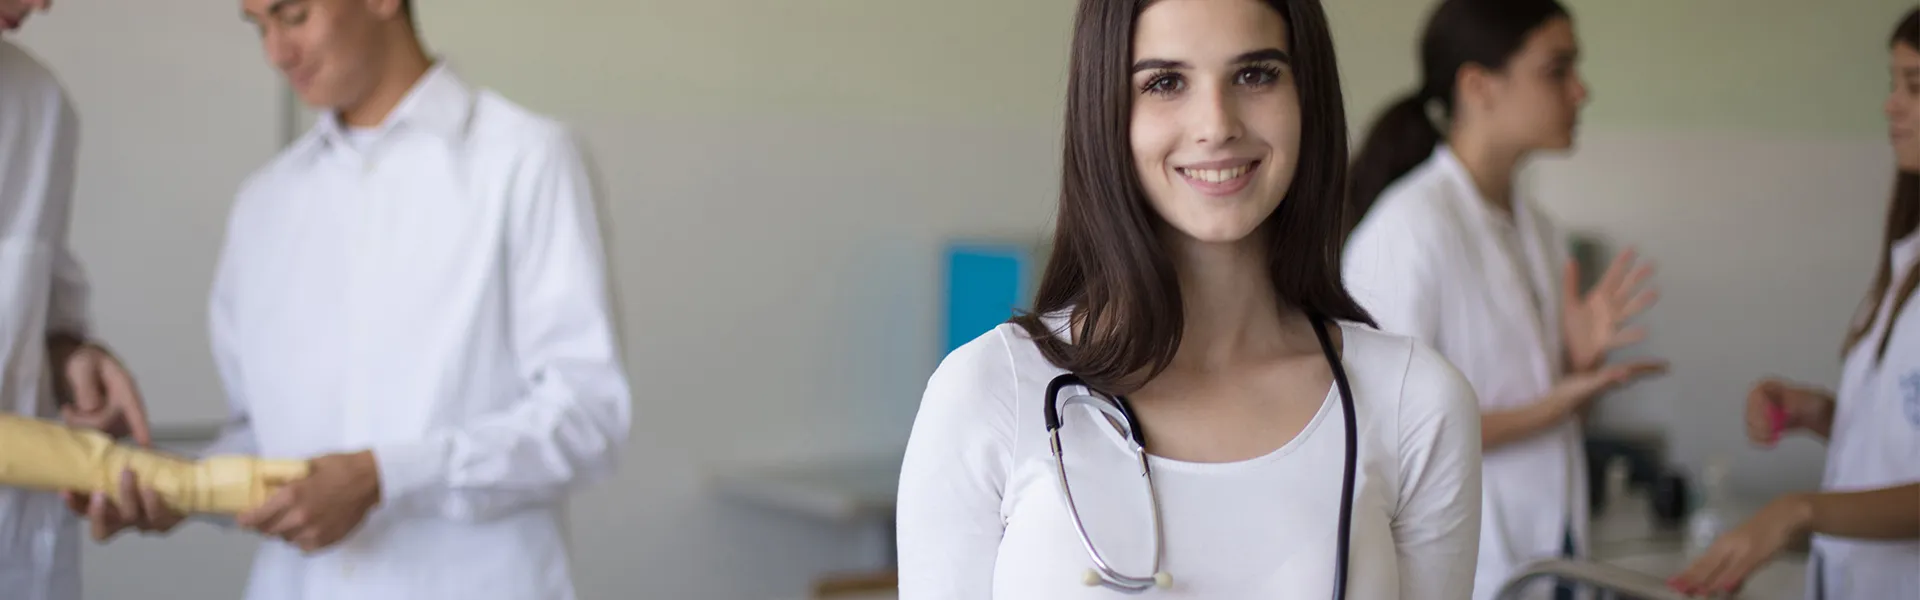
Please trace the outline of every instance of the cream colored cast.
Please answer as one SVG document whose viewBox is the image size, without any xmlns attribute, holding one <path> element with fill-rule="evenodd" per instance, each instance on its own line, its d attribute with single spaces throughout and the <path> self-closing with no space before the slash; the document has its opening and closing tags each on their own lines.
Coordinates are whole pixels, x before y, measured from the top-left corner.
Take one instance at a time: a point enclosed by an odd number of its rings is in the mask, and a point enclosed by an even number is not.
<svg viewBox="0 0 1920 600">
<path fill-rule="evenodd" d="M 109 436 L 94 430 L 73 428 L 47 421 L 0 412 L 0 485 L 42 490 L 118 494 L 121 472 L 131 469 L 144 485 L 152 488 L 172 508 L 183 513 L 235 515 L 261 505 L 277 488 L 307 476 L 310 467 L 305 460 L 268 460 L 250 456 L 228 455 L 191 460 L 133 446 L 116 444 Z M 122 502 L 138 501 L 124 498 Z"/>
</svg>

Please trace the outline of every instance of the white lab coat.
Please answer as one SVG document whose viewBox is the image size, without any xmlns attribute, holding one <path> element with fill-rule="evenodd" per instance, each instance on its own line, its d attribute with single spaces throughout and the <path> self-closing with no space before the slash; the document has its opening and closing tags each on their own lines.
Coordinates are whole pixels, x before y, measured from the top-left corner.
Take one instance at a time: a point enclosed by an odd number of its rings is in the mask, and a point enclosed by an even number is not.
<svg viewBox="0 0 1920 600">
<path fill-rule="evenodd" d="M 1901 281 L 1920 256 L 1920 236 L 1908 236 L 1892 249 L 1894 280 L 1874 316 L 1873 332 L 1846 353 L 1821 488 L 1828 491 L 1849 491 L 1889 487 L 1920 481 L 1920 305 L 1920 299 L 1910 299 L 1895 326 L 1883 360 L 1876 361 L 1875 356 Z M 1813 544 L 1814 558 L 1809 566 L 1809 599 L 1817 600 L 1920 598 L 1920 541 L 1861 541 L 1815 535 Z"/>
<path fill-rule="evenodd" d="M 357 531 L 333 547 L 311 556 L 275 539 L 261 545 L 245 596 L 251 600 L 572 599 L 564 504 L 575 489 L 609 475 L 629 433 L 630 397 L 618 350 L 601 237 L 585 161 L 563 127 L 489 92 L 470 88 L 443 65 L 426 74 L 378 131 L 349 133 L 330 115 L 247 181 L 232 212 L 209 306 L 213 349 L 231 409 L 230 423 L 209 453 L 237 452 L 292 459 L 372 448 L 381 480 L 382 502 Z"/>
<path fill-rule="evenodd" d="M 1352 235 L 1343 260 L 1348 288 L 1385 330 L 1415 337 L 1437 349 L 1471 381 L 1483 409 L 1515 408 L 1537 400 L 1553 387 L 1564 369 L 1560 283 L 1567 252 L 1559 233 L 1523 191 L 1516 191 L 1516 210 L 1510 219 L 1486 202 L 1455 155 L 1442 144 L 1429 159 L 1386 190 Z M 1577 423 L 1571 419 L 1543 433 L 1484 452 L 1482 525 L 1474 599 L 1488 599 L 1521 567 L 1533 560 L 1560 556 L 1570 534 L 1576 556 L 1585 556 L 1588 514 L 1583 437 Z M 1528 588 L 1528 598 L 1550 598 L 1550 585 Z"/>
<path fill-rule="evenodd" d="M 87 285 L 67 242 L 79 124 L 57 79 L 24 50 L 0 40 L 0 410 L 42 418 L 56 418 L 46 360 L 46 337 L 53 332 L 85 335 Z M 0 596 L 10 600 L 79 600 L 78 532 L 66 508 L 55 494 L 0 488 Z"/>
</svg>

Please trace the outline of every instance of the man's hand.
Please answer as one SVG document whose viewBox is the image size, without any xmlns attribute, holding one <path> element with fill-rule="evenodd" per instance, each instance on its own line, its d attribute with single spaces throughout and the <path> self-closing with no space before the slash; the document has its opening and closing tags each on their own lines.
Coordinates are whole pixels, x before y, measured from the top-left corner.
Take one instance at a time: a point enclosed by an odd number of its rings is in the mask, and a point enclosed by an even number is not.
<svg viewBox="0 0 1920 600">
<path fill-rule="evenodd" d="M 1625 327 L 1626 322 L 1652 305 L 1659 297 L 1654 289 L 1639 290 L 1639 286 L 1651 274 L 1652 266 L 1645 264 L 1635 266 L 1636 254 L 1631 248 L 1617 256 L 1595 287 L 1583 296 L 1579 292 L 1579 270 L 1576 262 L 1569 260 L 1565 268 L 1562 315 L 1562 329 L 1567 348 L 1568 372 L 1583 372 L 1595 370 L 1605 363 L 1608 352 L 1642 341 L 1647 334 L 1642 326 Z"/>
<path fill-rule="evenodd" d="M 91 535 L 95 542 L 105 542 L 131 526 L 144 533 L 167 533 L 184 521 L 185 516 L 168 507 L 153 489 L 140 489 L 135 474 L 129 470 L 121 472 L 120 503 L 101 492 L 90 495 L 63 492 L 62 496 L 71 512 L 91 522 Z"/>
<path fill-rule="evenodd" d="M 1812 518 L 1812 504 L 1805 496 L 1789 495 L 1769 504 L 1738 528 L 1723 535 L 1685 571 L 1668 582 L 1670 587 L 1691 596 L 1732 592 L 1738 590 L 1745 578 L 1766 563 L 1792 539 L 1805 534 Z"/>
<path fill-rule="evenodd" d="M 118 359 L 100 345 L 81 341 L 57 339 L 49 343 L 49 359 L 59 375 L 55 380 L 56 394 L 63 399 L 62 415 L 67 425 L 99 430 L 117 438 L 130 436 L 142 447 L 151 447 L 152 441 L 144 403 L 131 375 Z"/>
<path fill-rule="evenodd" d="M 378 469 L 370 450 L 356 453 L 328 455 L 313 459 L 309 475 L 280 489 L 259 507 L 238 516 L 237 524 L 265 535 L 279 538 L 310 553 L 332 546 L 357 529 L 380 499 Z"/>
</svg>

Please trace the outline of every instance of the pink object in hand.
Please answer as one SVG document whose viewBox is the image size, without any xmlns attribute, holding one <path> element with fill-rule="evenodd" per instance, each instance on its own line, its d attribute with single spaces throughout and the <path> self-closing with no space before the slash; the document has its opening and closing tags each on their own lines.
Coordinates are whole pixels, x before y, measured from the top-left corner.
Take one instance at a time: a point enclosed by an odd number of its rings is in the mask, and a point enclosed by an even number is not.
<svg viewBox="0 0 1920 600">
<path fill-rule="evenodd" d="M 1770 433 L 1769 438 L 1769 443 L 1778 442 L 1781 433 L 1784 429 L 1787 418 L 1784 408 L 1780 404 L 1768 402 L 1767 405 Z"/>
</svg>

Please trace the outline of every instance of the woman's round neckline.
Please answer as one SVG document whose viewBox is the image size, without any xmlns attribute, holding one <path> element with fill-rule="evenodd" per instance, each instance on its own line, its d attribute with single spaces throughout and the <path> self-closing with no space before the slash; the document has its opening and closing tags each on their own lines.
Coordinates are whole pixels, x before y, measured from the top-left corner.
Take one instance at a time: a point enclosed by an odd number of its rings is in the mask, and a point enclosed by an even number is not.
<svg viewBox="0 0 1920 600">
<path fill-rule="evenodd" d="M 1193 461 L 1170 458 L 1147 452 L 1150 468 L 1197 473 L 1224 473 L 1256 468 L 1281 459 L 1294 452 L 1308 441 L 1340 401 L 1337 382 L 1330 385 L 1313 417 L 1302 429 L 1283 445 L 1262 455 L 1240 460 L 1215 462 L 1207 461 Z M 1129 454 L 1133 452 L 1132 444 L 1114 427 L 1101 427 L 1102 438 L 1113 447 Z"/>
</svg>

